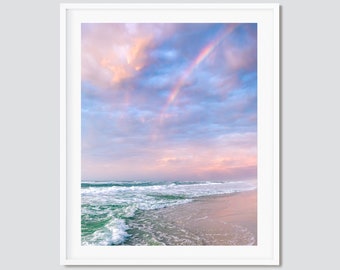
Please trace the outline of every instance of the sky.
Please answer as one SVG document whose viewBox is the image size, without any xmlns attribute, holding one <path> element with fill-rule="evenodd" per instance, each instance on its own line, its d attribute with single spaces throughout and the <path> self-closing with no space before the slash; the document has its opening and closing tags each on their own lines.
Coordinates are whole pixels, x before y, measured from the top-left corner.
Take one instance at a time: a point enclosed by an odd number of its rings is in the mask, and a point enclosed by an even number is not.
<svg viewBox="0 0 340 270">
<path fill-rule="evenodd" d="M 175 181 L 190 180 L 202 181 L 253 180 L 257 178 L 257 24 L 215 24 L 207 23 L 163 24 L 155 23 L 149 24 L 87 23 L 82 25 L 81 50 L 81 92 L 82 180 L 90 181 L 103 180 L 139 180 L 156 181 L 171 180 Z"/>
</svg>

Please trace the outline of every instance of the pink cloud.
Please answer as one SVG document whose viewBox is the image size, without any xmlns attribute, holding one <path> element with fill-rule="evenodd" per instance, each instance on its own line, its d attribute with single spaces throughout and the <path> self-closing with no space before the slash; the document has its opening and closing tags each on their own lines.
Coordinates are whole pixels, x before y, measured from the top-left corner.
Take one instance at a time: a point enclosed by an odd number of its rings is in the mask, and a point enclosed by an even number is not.
<svg viewBox="0 0 340 270">
<path fill-rule="evenodd" d="M 160 25 L 154 24 L 94 24 L 88 25 L 84 24 L 82 32 L 82 80 L 91 82 L 94 85 L 103 88 L 107 88 L 112 87 L 126 79 L 133 77 L 149 63 L 149 57 L 147 52 L 151 49 L 167 35 L 174 31 L 175 26 L 171 24 L 164 26 L 160 29 Z"/>
<path fill-rule="evenodd" d="M 246 49 L 242 48 L 232 47 L 225 51 L 224 54 L 226 60 L 230 69 L 235 70 L 244 69 L 248 69 L 252 67 L 256 61 L 256 51 L 254 50 L 254 46 L 252 46 Z"/>
<path fill-rule="evenodd" d="M 139 155 L 136 151 L 132 158 L 130 154 L 126 159 L 122 156 L 113 161 L 97 160 L 93 158 L 83 160 L 83 174 L 88 176 L 95 175 L 104 178 L 111 175 L 115 179 L 123 179 L 138 180 L 133 178 L 137 175 L 139 179 L 167 179 L 172 180 L 180 178 L 182 179 L 201 180 L 213 179 L 217 180 L 240 179 L 255 179 L 257 167 L 256 134 L 251 133 L 247 134 L 238 134 L 222 136 L 218 141 L 208 142 L 204 144 L 187 143 L 182 145 L 170 146 L 161 149 L 149 147 L 144 150 L 142 149 L 143 154 Z"/>
</svg>

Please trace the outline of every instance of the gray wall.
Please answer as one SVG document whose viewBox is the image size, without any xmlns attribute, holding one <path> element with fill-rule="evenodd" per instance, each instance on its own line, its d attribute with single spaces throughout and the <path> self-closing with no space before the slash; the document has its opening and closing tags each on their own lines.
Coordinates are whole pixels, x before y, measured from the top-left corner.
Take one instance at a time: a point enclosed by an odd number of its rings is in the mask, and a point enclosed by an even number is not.
<svg viewBox="0 0 340 270">
<path fill-rule="evenodd" d="M 19 1 L 2 1 L 0 15 L 0 88 L 0 129 L 1 181 L 0 243 L 1 247 L 0 262 L 2 269 L 24 269 L 51 270 L 63 268 L 59 263 L 59 170 L 58 166 L 59 76 L 59 0 L 44 0 Z M 313 1 L 302 0 L 298 1 L 280 1 L 282 8 L 282 212 L 282 269 L 335 269 L 339 252 L 339 198 L 340 164 L 339 151 L 340 79 L 339 5 L 336 0 Z M 76 269 L 95 269 L 101 267 L 76 267 Z M 249 267 L 229 267 L 229 269 L 249 269 Z M 257 269 L 271 269 L 280 267 L 257 267 Z M 268 2 L 263 0 L 250 2 Z"/>
</svg>

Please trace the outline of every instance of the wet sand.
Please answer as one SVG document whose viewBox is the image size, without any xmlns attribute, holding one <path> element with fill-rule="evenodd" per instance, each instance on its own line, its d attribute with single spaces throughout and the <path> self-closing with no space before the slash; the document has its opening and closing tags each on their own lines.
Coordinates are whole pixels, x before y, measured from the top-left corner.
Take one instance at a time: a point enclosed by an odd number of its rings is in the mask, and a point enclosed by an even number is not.
<svg viewBox="0 0 340 270">
<path fill-rule="evenodd" d="M 201 198 L 191 203 L 169 208 L 163 209 L 159 212 L 165 220 L 174 224 L 178 227 L 184 230 L 199 236 L 202 240 L 203 245 L 257 245 L 257 191 L 254 190 L 228 195 Z"/>
<path fill-rule="evenodd" d="M 152 244 L 159 242 L 168 245 L 257 245 L 257 190 L 253 190 L 227 195 L 212 196 L 199 198 L 190 203 L 152 211 L 146 212 L 142 218 L 144 223 L 144 228 L 150 228 L 148 240 L 152 239 Z M 151 243 L 143 243 L 149 245 Z"/>
</svg>

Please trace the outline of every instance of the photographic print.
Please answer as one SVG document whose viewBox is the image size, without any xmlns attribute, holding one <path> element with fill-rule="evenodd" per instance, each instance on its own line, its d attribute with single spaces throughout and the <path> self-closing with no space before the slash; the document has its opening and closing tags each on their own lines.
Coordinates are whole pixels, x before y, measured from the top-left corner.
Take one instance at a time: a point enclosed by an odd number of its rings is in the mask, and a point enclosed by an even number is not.
<svg viewBox="0 0 340 270">
<path fill-rule="evenodd" d="M 81 245 L 257 245 L 257 23 L 82 23 L 81 28 L 81 175 Z"/>
<path fill-rule="evenodd" d="M 170 4 L 130 4 L 61 4 L 60 21 L 60 255 L 61 265 L 279 265 L 279 32 L 279 6 L 275 4 Z"/>
</svg>

